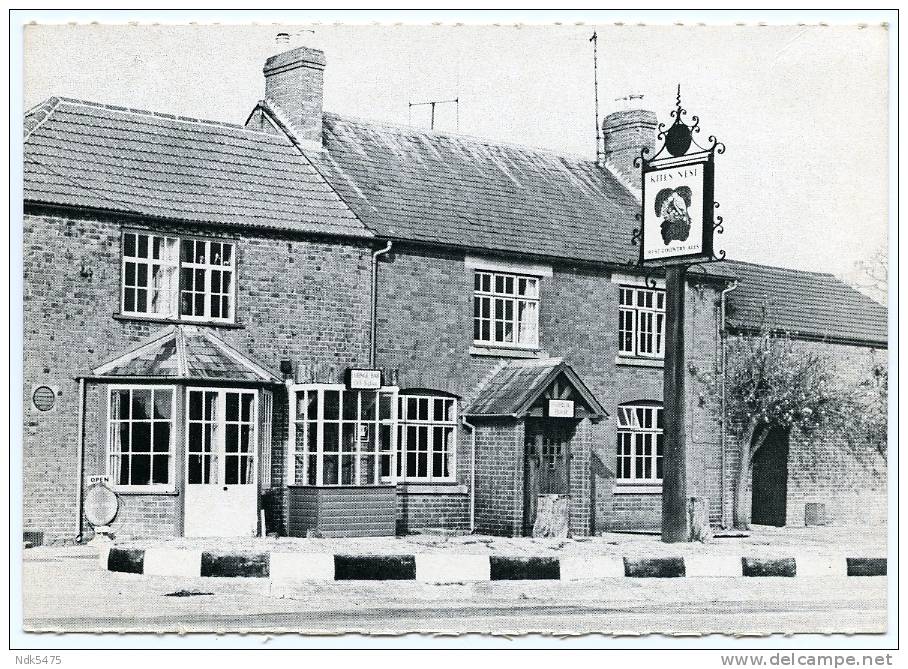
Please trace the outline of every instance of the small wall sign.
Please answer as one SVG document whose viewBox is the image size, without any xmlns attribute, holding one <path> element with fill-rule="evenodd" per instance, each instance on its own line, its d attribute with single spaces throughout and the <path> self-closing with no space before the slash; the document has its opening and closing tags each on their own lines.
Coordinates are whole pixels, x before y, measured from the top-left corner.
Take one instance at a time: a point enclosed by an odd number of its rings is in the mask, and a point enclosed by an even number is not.
<svg viewBox="0 0 908 669">
<path fill-rule="evenodd" d="M 351 389 L 376 390 L 381 388 L 383 384 L 382 371 L 377 369 L 367 369 L 349 368 L 347 371 L 347 386 Z"/>
<path fill-rule="evenodd" d="M 548 416 L 550 417 L 573 418 L 575 414 L 575 404 L 573 400 L 555 399 L 548 399 Z"/>
<path fill-rule="evenodd" d="M 35 388 L 32 395 L 33 404 L 38 410 L 44 412 L 49 411 L 55 406 L 56 394 L 54 389 L 49 386 L 42 385 Z"/>
<path fill-rule="evenodd" d="M 109 484 L 110 480 L 108 475 L 92 475 L 88 477 L 88 485 L 101 484 Z"/>
</svg>

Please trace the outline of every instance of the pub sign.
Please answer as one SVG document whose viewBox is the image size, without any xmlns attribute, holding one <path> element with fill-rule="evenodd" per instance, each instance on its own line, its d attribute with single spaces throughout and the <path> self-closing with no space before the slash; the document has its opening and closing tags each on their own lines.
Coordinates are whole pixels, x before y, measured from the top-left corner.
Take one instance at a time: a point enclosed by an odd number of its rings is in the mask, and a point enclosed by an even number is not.
<svg viewBox="0 0 908 669">
<path fill-rule="evenodd" d="M 714 253 L 714 233 L 722 231 L 722 218 L 713 214 L 718 205 L 714 202 L 714 157 L 724 152 L 725 146 L 711 136 L 706 147 L 697 143 L 693 135 L 699 131 L 699 119 L 694 115 L 692 126 L 682 122 L 682 116 L 687 112 L 681 107 L 679 86 L 677 108 L 671 113 L 675 120 L 667 130 L 661 123 L 659 136 L 665 143 L 651 159 L 646 158 L 648 150 L 644 149 L 634 162 L 635 166 L 642 166 L 642 224 L 635 232 L 635 241 L 640 243 L 639 264 L 651 266 L 690 265 L 724 259 L 724 251 Z"/>
</svg>

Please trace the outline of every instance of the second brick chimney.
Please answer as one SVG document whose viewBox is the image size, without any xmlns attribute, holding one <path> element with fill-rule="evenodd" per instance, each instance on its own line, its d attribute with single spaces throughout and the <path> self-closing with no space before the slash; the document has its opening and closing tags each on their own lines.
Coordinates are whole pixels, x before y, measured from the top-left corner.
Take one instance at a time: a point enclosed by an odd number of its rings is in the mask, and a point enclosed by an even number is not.
<svg viewBox="0 0 908 669">
<path fill-rule="evenodd" d="M 642 148 L 648 148 L 650 152 L 647 157 L 652 158 L 654 154 L 658 121 L 655 113 L 642 108 L 642 94 L 619 99 L 618 104 L 619 110 L 608 114 L 603 121 L 602 127 L 604 139 L 604 156 L 607 164 L 634 183 L 639 182 L 639 169 L 633 167 L 633 159 L 639 155 Z"/>
<path fill-rule="evenodd" d="M 326 64 L 324 52 L 307 47 L 298 47 L 268 58 L 263 69 L 265 80 L 265 99 L 279 110 L 291 124 L 299 139 L 322 143 L 323 72 Z"/>
</svg>

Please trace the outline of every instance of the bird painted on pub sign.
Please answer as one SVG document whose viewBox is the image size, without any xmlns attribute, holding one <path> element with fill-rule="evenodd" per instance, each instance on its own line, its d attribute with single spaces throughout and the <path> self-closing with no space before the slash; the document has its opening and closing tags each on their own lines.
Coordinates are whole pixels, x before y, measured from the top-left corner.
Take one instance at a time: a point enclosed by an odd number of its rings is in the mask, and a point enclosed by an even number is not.
<svg viewBox="0 0 908 669">
<path fill-rule="evenodd" d="M 654 207 L 656 215 L 662 217 L 661 233 L 664 244 L 667 245 L 674 240 L 685 242 L 690 234 L 691 220 L 688 210 L 692 201 L 692 190 L 687 186 L 681 186 L 676 188 L 665 188 L 659 191 L 655 199 Z"/>
</svg>

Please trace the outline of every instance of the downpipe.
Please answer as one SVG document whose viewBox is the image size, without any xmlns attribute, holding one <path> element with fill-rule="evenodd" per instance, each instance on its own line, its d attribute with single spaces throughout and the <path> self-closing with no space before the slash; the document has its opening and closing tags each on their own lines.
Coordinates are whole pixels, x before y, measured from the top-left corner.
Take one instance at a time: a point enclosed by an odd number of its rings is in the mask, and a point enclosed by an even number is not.
<svg viewBox="0 0 908 669">
<path fill-rule="evenodd" d="M 378 281 L 378 258 L 382 255 L 387 254 L 392 249 L 392 242 L 389 240 L 384 248 L 372 252 L 371 277 L 370 332 L 370 351 L 369 364 L 370 368 L 375 368 L 377 353 L 377 303 Z"/>
<path fill-rule="evenodd" d="M 78 397 L 77 442 L 77 459 L 76 500 L 77 514 L 76 525 L 77 533 L 75 539 L 76 543 L 81 543 L 83 536 L 83 524 L 82 520 L 83 512 L 83 485 L 84 463 L 84 433 L 85 411 L 85 395 L 86 387 L 84 378 L 79 378 Z"/>
<path fill-rule="evenodd" d="M 475 426 L 468 422 L 465 418 L 461 418 L 461 423 L 470 430 L 471 437 L 470 442 L 471 461 L 470 468 L 470 482 L 469 505 L 469 529 L 471 534 L 475 532 L 475 486 L 476 464 L 476 445 Z"/>
<path fill-rule="evenodd" d="M 717 325 L 720 329 L 720 366 L 722 377 L 720 392 L 720 417 L 721 421 L 720 440 L 720 488 L 721 522 L 723 527 L 730 526 L 727 513 L 726 475 L 727 471 L 726 440 L 727 427 L 726 404 L 726 378 L 727 374 L 726 365 L 727 360 L 726 295 L 738 287 L 738 282 L 734 281 L 731 285 L 722 290 L 720 297 L 720 317 Z"/>
</svg>

